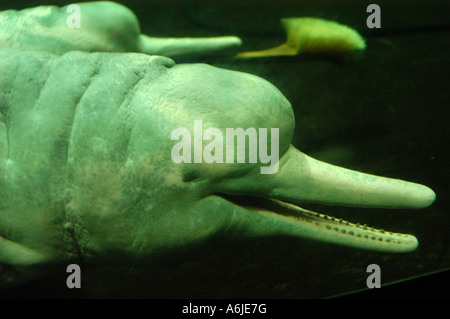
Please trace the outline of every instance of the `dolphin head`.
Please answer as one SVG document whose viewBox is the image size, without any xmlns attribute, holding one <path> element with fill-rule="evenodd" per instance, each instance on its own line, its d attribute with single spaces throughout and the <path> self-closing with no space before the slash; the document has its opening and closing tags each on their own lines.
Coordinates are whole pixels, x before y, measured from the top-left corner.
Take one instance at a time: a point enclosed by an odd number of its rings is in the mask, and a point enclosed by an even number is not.
<svg viewBox="0 0 450 319">
<path fill-rule="evenodd" d="M 217 234 L 229 234 L 243 237 L 285 235 L 312 239 L 364 249 L 393 252 L 413 251 L 419 244 L 414 236 L 372 228 L 301 208 L 301 203 L 312 202 L 333 205 L 393 208 L 421 208 L 429 206 L 435 199 L 435 193 L 426 186 L 399 180 L 366 174 L 339 167 L 313 159 L 291 145 L 294 128 L 294 115 L 291 105 L 279 90 L 267 81 L 256 76 L 240 72 L 226 70 L 202 64 L 176 65 L 169 63 L 162 67 L 157 79 L 147 81 L 145 76 L 133 89 L 124 108 L 115 115 L 122 119 L 111 121 L 113 135 L 125 142 L 120 149 L 114 149 L 115 156 L 113 160 L 90 155 L 85 163 L 78 162 L 73 168 L 74 182 L 77 186 L 68 209 L 69 218 L 76 226 L 76 236 L 84 256 L 139 263 L 154 260 L 158 255 L 205 241 Z M 80 140 L 87 149 L 100 148 L 92 134 Z M 124 120 L 131 125 L 125 138 L 121 132 Z"/>
</svg>

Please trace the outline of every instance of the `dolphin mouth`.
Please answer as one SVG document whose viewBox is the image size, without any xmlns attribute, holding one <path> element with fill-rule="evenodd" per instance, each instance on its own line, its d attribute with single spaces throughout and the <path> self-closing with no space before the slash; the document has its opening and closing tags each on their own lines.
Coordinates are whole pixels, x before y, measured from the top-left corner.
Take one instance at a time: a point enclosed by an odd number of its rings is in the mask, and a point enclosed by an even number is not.
<svg viewBox="0 0 450 319">
<path fill-rule="evenodd" d="M 279 234 L 291 234 L 298 237 L 308 238 L 331 243 L 363 249 L 387 252 L 410 252 L 415 250 L 418 246 L 418 241 L 416 237 L 409 234 L 397 233 L 369 226 L 366 224 L 355 223 L 303 208 L 296 205 L 275 199 L 262 198 L 249 196 L 242 196 L 223 194 L 219 195 L 236 205 L 246 209 L 248 211 L 262 215 L 265 217 L 260 221 L 265 224 L 267 220 L 271 221 L 269 227 L 275 230 L 279 229 Z M 267 225 L 262 227 L 267 228 Z"/>
</svg>

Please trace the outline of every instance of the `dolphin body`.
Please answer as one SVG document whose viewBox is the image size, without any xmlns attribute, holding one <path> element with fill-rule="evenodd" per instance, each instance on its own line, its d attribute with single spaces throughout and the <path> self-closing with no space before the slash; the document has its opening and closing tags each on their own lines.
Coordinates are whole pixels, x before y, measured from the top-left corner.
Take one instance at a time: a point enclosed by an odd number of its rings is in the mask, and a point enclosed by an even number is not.
<svg viewBox="0 0 450 319">
<path fill-rule="evenodd" d="M 94 33 L 101 39 L 104 35 L 100 29 L 80 29 L 76 41 L 66 42 L 74 30 L 53 25 L 41 29 L 31 37 L 20 11 L 16 18 L 10 13 L 0 13 L 0 23 L 19 36 L 2 38 L 0 53 L 0 285 L 18 284 L 51 273 L 53 265 L 82 259 L 90 263 L 144 265 L 169 252 L 205 241 L 219 233 L 248 237 L 256 236 L 287 235 L 318 240 L 358 248 L 390 252 L 406 252 L 414 250 L 419 244 L 415 236 L 374 229 L 303 209 L 297 205 L 306 202 L 366 207 L 401 208 L 425 208 L 435 201 L 435 193 L 425 185 L 366 174 L 331 165 L 311 158 L 291 145 L 294 129 L 294 114 L 290 103 L 277 88 L 262 78 L 246 73 L 226 70 L 203 64 L 176 64 L 170 58 L 137 53 L 85 52 L 110 50 L 108 46 L 91 48 L 88 40 Z M 203 128 L 279 128 L 279 168 L 275 174 L 260 174 L 261 163 L 175 163 L 170 156 L 173 147 L 172 132 L 181 127 L 192 129 L 195 120 L 202 120 Z M 34 13 L 41 21 L 54 16 L 55 7 L 38 7 Z M 129 10 L 114 3 L 91 3 L 84 6 L 108 6 L 128 17 Z M 51 34 L 52 27 L 68 35 Z M 32 41 L 36 37 L 48 38 L 44 41 Z"/>
<path fill-rule="evenodd" d="M 1 13 L 0 20 L 0 42 L 3 46 L 24 48 L 53 53 L 59 55 L 72 50 L 118 52 L 140 52 L 149 54 L 169 56 L 173 58 L 199 55 L 203 56 L 232 51 L 241 46 L 242 42 L 240 38 L 235 36 L 228 36 L 197 38 L 167 38 L 151 37 L 141 33 L 139 23 L 133 12 L 127 8 L 117 3 L 105 1 L 81 3 L 62 7 L 54 6 L 42 6 L 21 10 L 6 10 Z M 78 24 L 74 23 L 77 19 L 76 14 L 80 14 Z"/>
</svg>

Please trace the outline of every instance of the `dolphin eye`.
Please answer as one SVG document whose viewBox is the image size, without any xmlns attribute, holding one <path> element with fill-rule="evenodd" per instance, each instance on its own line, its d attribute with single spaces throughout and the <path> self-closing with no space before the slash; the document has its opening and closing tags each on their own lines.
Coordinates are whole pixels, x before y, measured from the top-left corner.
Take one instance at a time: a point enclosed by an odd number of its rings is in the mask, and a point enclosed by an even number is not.
<svg viewBox="0 0 450 319">
<path fill-rule="evenodd" d="M 183 182 L 191 182 L 196 180 L 200 178 L 199 174 L 198 174 L 195 172 L 189 172 L 184 174 L 183 175 Z"/>
</svg>

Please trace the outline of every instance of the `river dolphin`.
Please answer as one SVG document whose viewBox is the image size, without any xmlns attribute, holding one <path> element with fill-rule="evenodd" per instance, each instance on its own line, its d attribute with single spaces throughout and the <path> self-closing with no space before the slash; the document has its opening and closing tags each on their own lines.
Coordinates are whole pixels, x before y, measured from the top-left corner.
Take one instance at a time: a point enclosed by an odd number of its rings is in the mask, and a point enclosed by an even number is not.
<svg viewBox="0 0 450 319">
<path fill-rule="evenodd" d="M 64 8 L 49 6 L 0 13 L 0 284 L 5 285 L 23 282 L 46 275 L 53 265 L 81 260 L 92 263 L 145 265 L 165 253 L 206 241 L 220 232 L 243 237 L 285 235 L 312 239 L 359 248 L 390 252 L 414 251 L 418 244 L 416 237 L 368 227 L 304 209 L 298 206 L 304 202 L 365 207 L 404 208 L 425 208 L 434 202 L 436 196 L 430 188 L 414 183 L 366 174 L 328 164 L 310 157 L 291 145 L 294 129 L 294 113 L 290 103 L 274 85 L 255 75 L 223 69 L 204 64 L 176 64 L 170 57 L 137 52 L 138 35 L 128 45 L 125 29 L 137 32 L 135 17 L 125 7 L 112 3 L 83 3 L 81 29 L 68 28 L 61 17 L 68 14 Z M 171 155 L 175 143 L 171 135 L 178 127 L 193 131 L 195 120 L 202 120 L 203 129 L 214 128 L 225 132 L 226 128 L 277 128 L 277 171 L 272 174 L 261 174 L 261 167 L 266 165 L 259 159 L 253 162 L 175 163 Z M 101 12 L 96 6 L 107 6 L 103 20 L 95 16 Z M 109 36 L 108 30 L 117 30 L 117 20 L 121 23 L 117 37 Z M 266 140 L 270 146 L 272 136 Z"/>
</svg>

